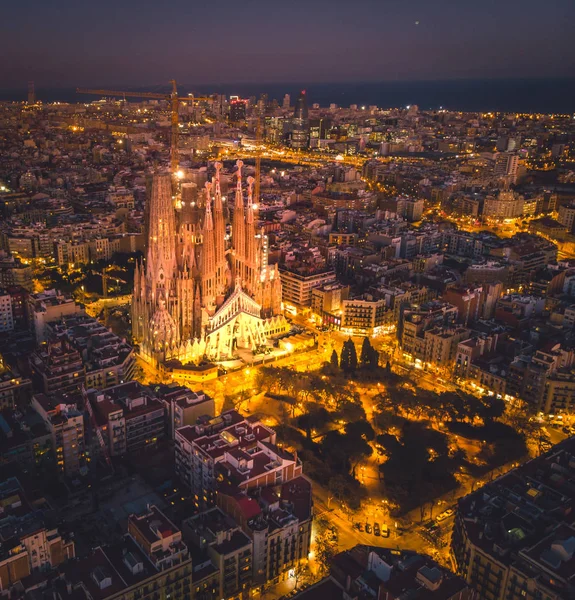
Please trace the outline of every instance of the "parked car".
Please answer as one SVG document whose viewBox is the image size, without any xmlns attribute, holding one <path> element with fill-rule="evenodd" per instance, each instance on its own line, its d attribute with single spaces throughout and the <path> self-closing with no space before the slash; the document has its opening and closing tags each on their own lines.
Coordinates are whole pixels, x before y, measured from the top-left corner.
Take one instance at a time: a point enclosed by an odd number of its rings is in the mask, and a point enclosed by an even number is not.
<svg viewBox="0 0 575 600">
<path fill-rule="evenodd" d="M 437 516 L 436 519 L 437 522 L 441 522 L 454 515 L 454 511 L 455 512 L 453 508 L 448 508 Z"/>
<path fill-rule="evenodd" d="M 385 524 L 384 523 L 381 527 L 381 536 L 387 538 L 390 536 L 390 532 L 389 527 Z"/>
<path fill-rule="evenodd" d="M 380 536 L 381 534 L 381 532 L 380 527 L 378 523 L 374 523 L 374 535 L 376 536 Z"/>
<path fill-rule="evenodd" d="M 371 534 L 372 532 L 372 526 L 368 523 L 366 523 L 365 528 L 366 533 Z"/>
</svg>

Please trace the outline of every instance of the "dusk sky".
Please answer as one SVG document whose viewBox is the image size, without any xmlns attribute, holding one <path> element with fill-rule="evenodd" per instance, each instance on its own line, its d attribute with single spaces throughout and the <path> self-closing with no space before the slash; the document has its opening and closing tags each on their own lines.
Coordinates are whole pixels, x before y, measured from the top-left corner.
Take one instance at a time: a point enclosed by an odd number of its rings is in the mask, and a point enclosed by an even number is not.
<svg viewBox="0 0 575 600">
<path fill-rule="evenodd" d="M 216 3 L 193 0 L 103 0 L 96 2 L 70 0 L 3 1 L 0 25 L 0 89 L 23 88 L 30 79 L 38 86 L 65 86 L 103 84 L 141 85 L 165 83 L 172 77 L 183 83 L 274 82 L 330 82 L 480 78 L 558 77 L 575 75 L 575 0 L 352 0 L 293 0 L 289 2 L 265 2 L 261 0 L 220 0 Z"/>
</svg>

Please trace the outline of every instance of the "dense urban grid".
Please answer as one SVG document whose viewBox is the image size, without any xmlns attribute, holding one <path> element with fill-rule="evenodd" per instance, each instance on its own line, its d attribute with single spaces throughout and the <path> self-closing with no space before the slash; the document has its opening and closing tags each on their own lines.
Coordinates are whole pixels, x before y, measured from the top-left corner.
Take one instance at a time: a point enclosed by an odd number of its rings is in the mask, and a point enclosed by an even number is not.
<svg viewBox="0 0 575 600">
<path fill-rule="evenodd" d="M 318 106 L 303 90 L 297 98 L 179 96 L 175 82 L 168 93 L 79 90 L 78 103 L 41 103 L 31 83 L 27 102 L 0 104 L 0 595 L 9 600 L 205 600 L 296 597 L 306 599 L 566 599 L 575 597 L 575 125 L 574 115 L 477 113 L 368 106 Z"/>
</svg>

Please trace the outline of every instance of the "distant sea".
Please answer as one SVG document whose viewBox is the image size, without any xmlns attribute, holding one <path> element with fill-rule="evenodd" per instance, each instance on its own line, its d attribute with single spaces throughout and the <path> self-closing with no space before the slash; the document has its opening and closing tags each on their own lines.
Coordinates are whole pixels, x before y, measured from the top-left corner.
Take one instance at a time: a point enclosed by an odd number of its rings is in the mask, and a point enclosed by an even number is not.
<svg viewBox="0 0 575 600">
<path fill-rule="evenodd" d="M 291 94 L 292 104 L 302 88 L 306 90 L 309 104 L 318 103 L 323 107 L 333 103 L 345 107 L 351 104 L 366 105 L 376 105 L 381 108 L 393 108 L 416 104 L 422 109 L 437 109 L 441 107 L 452 110 L 475 111 L 530 112 L 555 113 L 575 113 L 575 78 L 563 79 L 452 80 L 446 81 L 343 83 L 233 84 L 179 85 L 180 94 L 194 93 L 198 95 L 216 93 L 249 97 L 267 93 L 270 100 L 276 99 L 281 103 L 285 93 Z M 72 102 L 85 101 L 95 97 L 77 95 L 74 88 L 36 88 L 37 99 L 47 102 Z M 0 90 L 0 100 L 18 101 L 26 99 L 27 89 L 17 90 Z M 128 90 L 169 91 L 169 86 L 152 86 L 130 87 Z M 96 84 L 89 86 L 94 88 L 125 89 L 121 86 Z"/>
</svg>

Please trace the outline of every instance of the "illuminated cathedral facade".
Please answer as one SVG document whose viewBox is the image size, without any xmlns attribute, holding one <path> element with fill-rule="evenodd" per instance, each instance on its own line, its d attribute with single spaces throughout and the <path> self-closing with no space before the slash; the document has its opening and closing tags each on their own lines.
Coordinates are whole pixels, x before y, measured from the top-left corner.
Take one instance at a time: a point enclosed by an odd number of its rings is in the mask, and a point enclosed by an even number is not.
<svg viewBox="0 0 575 600">
<path fill-rule="evenodd" d="M 233 358 L 241 348 L 254 351 L 267 345 L 271 337 L 286 332 L 289 327 L 281 311 L 281 283 L 277 266 L 268 265 L 268 238 L 257 224 L 257 206 L 252 199 L 254 178 L 247 177 L 247 196 L 245 200 L 242 184 L 242 161 L 237 161 L 236 184 L 232 218 L 230 223 L 220 185 L 221 163 L 216 163 L 216 176 L 199 191 L 194 183 L 182 183 L 179 197 L 172 197 L 172 176 L 168 173 L 153 175 L 148 216 L 147 260 L 138 264 L 135 271 L 132 316 L 133 335 L 143 358 L 154 364 L 176 359 L 183 364 L 196 363 L 202 360 L 220 361 Z"/>
</svg>

